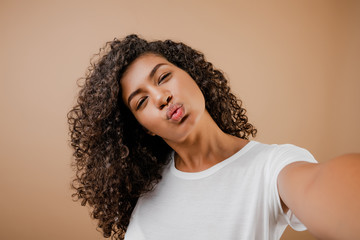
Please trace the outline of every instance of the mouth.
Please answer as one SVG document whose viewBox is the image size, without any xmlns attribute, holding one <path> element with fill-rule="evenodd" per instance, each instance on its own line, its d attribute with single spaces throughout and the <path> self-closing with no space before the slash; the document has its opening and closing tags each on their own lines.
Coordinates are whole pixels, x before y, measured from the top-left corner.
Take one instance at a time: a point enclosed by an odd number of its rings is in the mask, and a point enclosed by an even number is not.
<svg viewBox="0 0 360 240">
<path fill-rule="evenodd" d="M 167 110 L 166 112 L 166 116 L 168 120 L 172 120 L 178 122 L 182 121 L 181 120 L 184 116 L 185 111 L 183 105 L 181 104 L 171 104 Z"/>
</svg>

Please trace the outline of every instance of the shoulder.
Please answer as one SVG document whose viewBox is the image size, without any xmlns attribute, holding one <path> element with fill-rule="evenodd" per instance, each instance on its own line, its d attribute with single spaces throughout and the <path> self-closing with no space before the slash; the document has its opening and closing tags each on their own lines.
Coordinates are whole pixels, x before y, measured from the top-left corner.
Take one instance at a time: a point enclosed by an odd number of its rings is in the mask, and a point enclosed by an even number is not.
<svg viewBox="0 0 360 240">
<path fill-rule="evenodd" d="M 254 144 L 252 150 L 262 153 L 275 154 L 275 156 L 278 156 L 282 154 L 288 154 L 301 153 L 312 157 L 311 153 L 307 150 L 304 148 L 291 144 L 285 143 L 287 144 L 269 144 L 256 141 L 251 141 L 250 143 Z"/>
<path fill-rule="evenodd" d="M 291 144 L 266 144 L 258 142 L 252 149 L 253 154 L 267 161 L 267 164 L 274 168 L 282 168 L 291 163 L 296 162 L 303 161 L 315 163 L 317 162 L 313 156 L 309 151 L 304 148 Z"/>
</svg>

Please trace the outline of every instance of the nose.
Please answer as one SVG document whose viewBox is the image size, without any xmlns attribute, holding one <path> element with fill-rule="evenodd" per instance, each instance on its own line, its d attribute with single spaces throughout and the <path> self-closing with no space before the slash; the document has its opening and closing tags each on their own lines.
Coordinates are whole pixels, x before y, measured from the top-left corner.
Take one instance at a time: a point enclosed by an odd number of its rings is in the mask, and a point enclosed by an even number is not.
<svg viewBox="0 0 360 240">
<path fill-rule="evenodd" d="M 156 97 L 156 104 L 159 109 L 163 109 L 164 107 L 168 105 L 172 98 L 172 94 L 168 91 L 158 91 Z"/>
</svg>

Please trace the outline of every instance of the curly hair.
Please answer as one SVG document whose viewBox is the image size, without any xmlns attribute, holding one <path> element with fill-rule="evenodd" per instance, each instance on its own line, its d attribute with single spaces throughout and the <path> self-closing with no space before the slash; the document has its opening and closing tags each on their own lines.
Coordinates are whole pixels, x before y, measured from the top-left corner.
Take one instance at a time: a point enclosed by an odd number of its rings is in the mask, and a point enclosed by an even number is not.
<svg viewBox="0 0 360 240">
<path fill-rule="evenodd" d="M 98 229 L 102 230 L 104 237 L 112 237 L 116 239 L 123 239 L 133 210 L 139 197 L 152 190 L 162 177 L 161 173 L 163 168 L 169 161 L 169 153 L 173 150 L 159 137 L 152 137 L 145 131 L 122 101 L 120 80 L 125 70 L 135 59 L 144 54 L 151 53 L 159 55 L 167 59 L 171 63 L 187 72 L 196 82 L 204 96 L 206 109 L 223 132 L 248 140 L 250 135 L 255 136 L 257 131 L 249 122 L 241 101 L 232 94 L 227 80 L 222 72 L 214 68 L 211 62 L 206 61 L 203 53 L 193 49 L 183 43 L 169 40 L 149 42 L 133 34 L 121 40 L 115 39 L 107 43 L 92 60 L 87 72 L 81 83 L 77 103 L 68 113 L 68 120 L 70 132 L 71 145 L 74 149 L 74 161 L 72 162 L 76 175 L 72 182 L 72 187 L 76 192 L 72 195 L 75 200 L 80 200 L 83 206 L 87 204 L 91 207 L 91 217 L 98 220 Z"/>
</svg>

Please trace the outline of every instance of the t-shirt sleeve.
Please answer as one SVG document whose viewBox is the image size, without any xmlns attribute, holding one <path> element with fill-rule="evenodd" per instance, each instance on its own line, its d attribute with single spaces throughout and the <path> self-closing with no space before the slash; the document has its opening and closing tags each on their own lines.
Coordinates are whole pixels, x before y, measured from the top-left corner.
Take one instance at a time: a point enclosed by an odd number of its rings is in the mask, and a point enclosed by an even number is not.
<svg viewBox="0 0 360 240">
<path fill-rule="evenodd" d="M 277 145 L 272 153 L 272 155 L 269 163 L 270 193 L 270 207 L 272 208 L 272 212 L 275 219 L 279 224 L 287 224 L 291 226 L 294 230 L 299 231 L 303 231 L 307 229 L 294 214 L 290 210 L 286 213 L 283 212 L 277 185 L 277 179 L 280 172 L 284 167 L 291 163 L 299 161 L 304 161 L 312 163 L 317 163 L 313 156 L 310 152 L 305 149 L 289 144 L 282 145 Z"/>
</svg>

